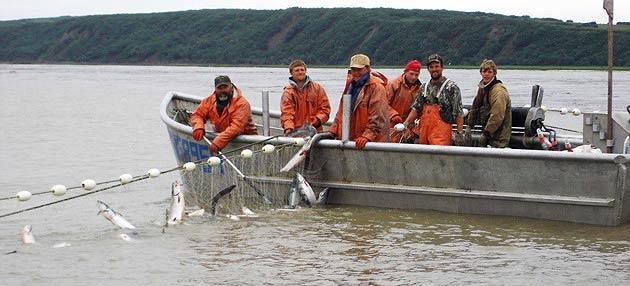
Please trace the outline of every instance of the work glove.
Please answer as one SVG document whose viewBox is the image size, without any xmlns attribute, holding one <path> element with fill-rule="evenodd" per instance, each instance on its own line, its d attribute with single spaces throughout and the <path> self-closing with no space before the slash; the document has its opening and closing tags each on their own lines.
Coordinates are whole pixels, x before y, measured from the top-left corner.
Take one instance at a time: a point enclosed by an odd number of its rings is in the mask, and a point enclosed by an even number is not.
<svg viewBox="0 0 630 286">
<path fill-rule="evenodd" d="M 472 136 L 472 132 L 470 127 L 466 127 L 464 133 L 464 144 L 467 146 L 471 146 L 473 145 Z"/>
<path fill-rule="evenodd" d="M 313 121 L 312 120 L 310 124 L 313 126 L 313 127 L 317 129 L 318 128 L 322 125 L 321 121 L 316 116 Z"/>
<path fill-rule="evenodd" d="M 392 117 L 390 121 L 390 124 L 393 126 L 400 123 L 403 123 L 403 119 L 399 116 L 401 115 L 396 115 Z"/>
<path fill-rule="evenodd" d="M 464 138 L 464 134 L 462 133 L 457 132 L 455 135 L 455 146 L 465 146 Z"/>
<path fill-rule="evenodd" d="M 192 134 L 193 139 L 197 141 L 202 140 L 202 139 L 205 134 L 205 129 L 201 128 L 197 128 L 199 129 L 195 129 Z"/>
<path fill-rule="evenodd" d="M 294 131 L 294 129 L 292 128 L 288 128 L 284 130 L 284 135 L 287 135 Z"/>
<path fill-rule="evenodd" d="M 218 153 L 220 150 L 216 144 L 210 144 L 209 148 L 210 152 L 214 154 L 218 154 Z"/>
<path fill-rule="evenodd" d="M 357 149 L 362 150 L 369 141 L 368 139 L 362 136 L 360 136 L 355 139 L 355 142 Z"/>
<path fill-rule="evenodd" d="M 479 143 L 480 146 L 482 147 L 486 147 L 488 143 L 490 137 L 490 133 L 486 131 L 483 131 L 480 138 Z"/>
</svg>

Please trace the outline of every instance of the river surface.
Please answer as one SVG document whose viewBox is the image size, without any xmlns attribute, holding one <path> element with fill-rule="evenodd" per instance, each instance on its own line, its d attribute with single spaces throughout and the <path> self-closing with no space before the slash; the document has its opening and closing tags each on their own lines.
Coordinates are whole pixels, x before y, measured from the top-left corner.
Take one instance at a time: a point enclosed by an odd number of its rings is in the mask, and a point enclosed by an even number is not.
<svg viewBox="0 0 630 286">
<path fill-rule="evenodd" d="M 430 284 L 553 285 L 564 284 L 627 285 L 630 280 L 630 225 L 604 227 L 518 218 L 451 214 L 437 212 L 332 206 L 321 209 L 303 209 L 297 212 L 261 212 L 259 218 L 236 221 L 206 217 L 191 218 L 186 224 L 163 229 L 160 223 L 170 202 L 170 186 L 179 174 L 171 174 L 0 219 L 0 285 L 355 285 L 364 284 L 395 285 Z M 213 77 L 228 73 L 254 105 L 259 105 L 261 89 L 269 90 L 272 96 L 271 105 L 276 107 L 288 74 L 285 68 L 177 67 L 32 65 L 0 65 L 0 197 L 12 196 L 20 190 L 47 191 L 54 183 L 75 186 L 85 179 L 100 181 L 115 179 L 123 173 L 142 174 L 149 168 L 167 169 L 176 165 L 165 127 L 159 118 L 159 105 L 164 95 L 170 90 L 199 95 L 209 94 Z M 500 70 L 498 76 L 509 88 L 514 106 L 528 104 L 533 83 L 545 87 L 545 106 L 579 108 L 584 111 L 606 110 L 606 73 L 599 71 L 522 71 Z M 130 241 L 121 240 L 117 229 L 97 213 L 96 199 L 106 201 L 139 229 Z M 345 77 L 344 69 L 309 69 L 311 77 L 324 85 L 336 110 Z M 447 70 L 443 73 L 457 82 L 462 90 L 464 104 L 471 103 L 479 78 L 478 70 Z M 623 110 L 630 102 L 630 72 L 615 72 L 615 110 Z M 46 193 L 23 203 L 13 199 L 0 201 L 0 215 L 60 199 Z M 32 224 L 37 244 L 21 245 L 19 232 L 25 224 Z M 381 70 L 391 78 L 400 74 L 401 70 Z M 61 241 L 71 245 L 63 248 L 52 248 Z M 71 190 L 66 196 L 80 194 L 83 190 Z M 424 68 L 421 76 L 423 83 L 428 78 Z"/>
</svg>

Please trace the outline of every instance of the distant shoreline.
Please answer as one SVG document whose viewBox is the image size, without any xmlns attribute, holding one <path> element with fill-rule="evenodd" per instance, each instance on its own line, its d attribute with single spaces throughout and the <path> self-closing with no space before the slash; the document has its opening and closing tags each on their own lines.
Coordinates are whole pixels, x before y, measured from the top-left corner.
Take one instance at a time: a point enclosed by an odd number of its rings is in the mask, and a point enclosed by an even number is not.
<svg viewBox="0 0 630 286">
<path fill-rule="evenodd" d="M 236 64 L 205 64 L 207 65 L 197 64 L 167 63 L 161 63 L 149 64 L 145 63 L 141 64 L 125 63 L 88 63 L 66 62 L 25 63 L 0 62 L 0 65 L 59 65 L 96 66 L 100 65 L 105 66 L 157 66 L 180 67 L 246 67 L 269 68 L 286 68 L 288 65 L 258 65 Z M 528 66 L 506 65 L 499 65 L 501 70 L 538 70 L 542 71 L 547 70 L 574 70 L 597 71 L 606 71 L 608 66 Z M 478 69 L 478 66 L 466 65 L 447 65 L 446 68 L 453 69 Z M 346 68 L 346 66 L 338 65 L 309 65 L 309 68 Z M 393 69 L 402 68 L 403 65 L 398 66 L 388 65 L 376 65 L 375 69 Z M 612 68 L 615 71 L 630 71 L 630 66 L 616 66 Z"/>
</svg>

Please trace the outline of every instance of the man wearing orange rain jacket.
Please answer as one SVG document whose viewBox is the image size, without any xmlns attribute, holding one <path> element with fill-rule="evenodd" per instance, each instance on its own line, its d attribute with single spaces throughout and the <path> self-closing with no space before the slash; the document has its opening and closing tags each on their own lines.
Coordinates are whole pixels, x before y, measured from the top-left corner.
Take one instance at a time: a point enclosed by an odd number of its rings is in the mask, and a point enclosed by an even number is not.
<svg viewBox="0 0 630 286">
<path fill-rule="evenodd" d="M 390 127 L 394 127 L 396 124 L 401 123 L 407 118 L 411 110 L 411 106 L 421 85 L 419 78 L 421 67 L 421 63 L 417 60 L 411 60 L 406 65 L 403 74 L 388 83 L 386 88 L 389 107 L 389 113 L 388 115 Z M 402 135 L 400 132 L 393 132 L 391 135 L 391 142 L 400 142 Z"/>
<path fill-rule="evenodd" d="M 191 125 L 193 130 L 192 137 L 197 141 L 202 140 L 205 133 L 205 122 L 208 118 L 214 126 L 214 130 L 219 133 L 213 140 L 209 148 L 211 152 L 216 153 L 223 148 L 233 139 L 241 134 L 256 135 L 257 131 L 251 117 L 251 109 L 250 105 L 243 95 L 241 91 L 233 84 L 228 76 L 222 75 L 215 78 L 215 91 L 203 100 L 191 116 Z"/>
<path fill-rule="evenodd" d="M 323 87 L 310 79 L 306 72 L 306 64 L 301 60 L 293 60 L 289 66 L 289 71 L 291 75 L 289 84 L 284 89 L 281 101 L 281 112 L 280 121 L 286 135 L 295 129 L 307 124 L 309 124 L 316 128 L 321 133 L 323 124 L 327 122 L 329 118 L 331 109 L 327 95 Z"/>
<path fill-rule="evenodd" d="M 384 142 L 389 140 L 388 127 L 389 123 L 387 117 L 389 107 L 387 103 L 386 92 L 382 81 L 379 77 L 372 74 L 370 67 L 370 60 L 366 55 L 360 54 L 356 54 L 351 59 L 350 66 L 352 79 L 348 86 L 347 92 L 351 95 L 351 106 L 350 139 L 355 141 L 357 149 L 362 150 L 368 142 Z M 339 106 L 334 122 L 329 131 L 341 139 L 342 113 L 343 99 L 341 99 Z"/>
</svg>

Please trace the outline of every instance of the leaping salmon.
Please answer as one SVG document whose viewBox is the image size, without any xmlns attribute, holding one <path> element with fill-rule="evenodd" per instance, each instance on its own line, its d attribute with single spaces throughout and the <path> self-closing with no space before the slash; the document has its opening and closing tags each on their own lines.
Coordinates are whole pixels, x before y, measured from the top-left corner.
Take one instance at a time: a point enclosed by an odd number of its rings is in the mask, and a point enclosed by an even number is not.
<svg viewBox="0 0 630 286">
<path fill-rule="evenodd" d="M 171 196 L 172 200 L 167 223 L 170 224 L 177 224 L 182 221 L 185 214 L 185 202 L 183 190 L 183 185 L 180 181 L 176 181 L 172 183 Z"/>
<path fill-rule="evenodd" d="M 123 216 L 114 210 L 105 203 L 99 200 L 97 200 L 99 211 L 96 215 L 101 214 L 113 224 L 121 228 L 126 229 L 124 228 L 131 229 L 136 229 L 133 225 L 128 222 Z"/>
<path fill-rule="evenodd" d="M 25 225 L 21 231 L 21 240 L 23 244 L 33 244 L 35 243 L 35 239 L 33 234 L 32 231 L 32 226 L 30 225 Z"/>
</svg>

